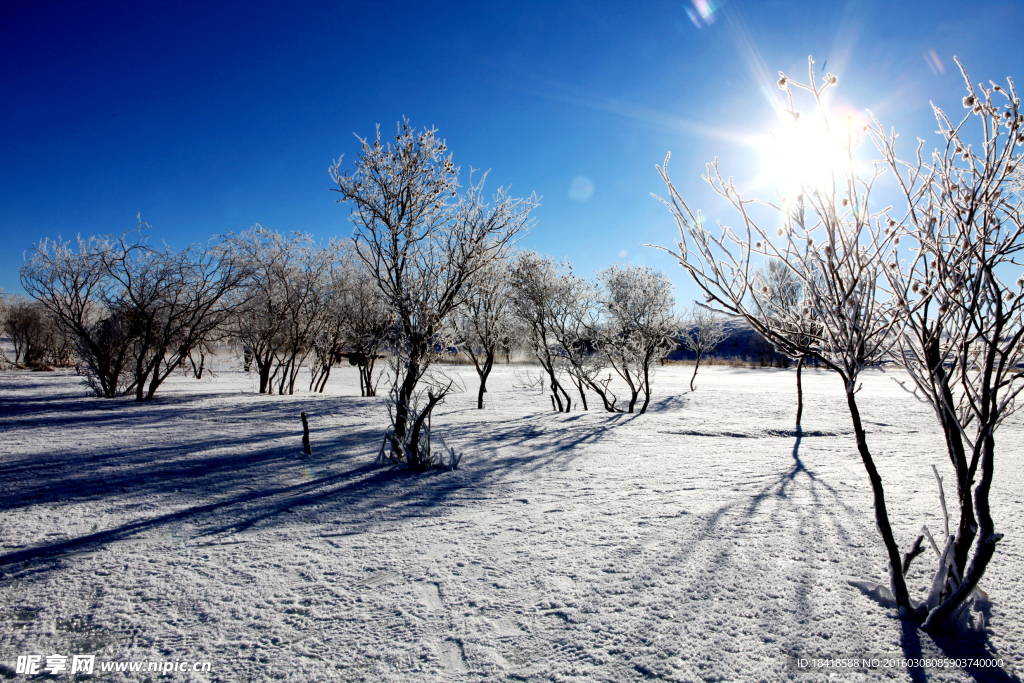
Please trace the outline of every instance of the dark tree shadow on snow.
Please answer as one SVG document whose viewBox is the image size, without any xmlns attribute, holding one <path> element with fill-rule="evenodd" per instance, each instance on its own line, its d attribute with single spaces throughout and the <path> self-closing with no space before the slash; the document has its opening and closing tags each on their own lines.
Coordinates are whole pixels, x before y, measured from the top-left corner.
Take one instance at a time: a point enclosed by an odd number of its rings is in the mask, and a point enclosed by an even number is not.
<svg viewBox="0 0 1024 683">
<path fill-rule="evenodd" d="M 1020 683 L 1021 678 L 997 666 L 999 656 L 987 638 L 981 634 L 953 634 L 933 635 L 920 630 L 917 624 L 905 619 L 902 623 L 901 646 L 904 657 L 908 659 L 937 658 L 987 661 L 991 666 L 972 666 L 952 670 L 964 672 L 980 683 Z M 923 683 L 929 680 L 928 672 L 943 673 L 950 669 L 926 669 L 919 667 L 906 669 L 914 683 Z"/>
<path fill-rule="evenodd" d="M 39 544 L 0 555 L 0 568 L 23 575 L 57 568 L 59 559 L 125 541 L 147 542 L 163 530 L 184 523 L 193 527 L 191 543 L 198 545 L 217 543 L 224 536 L 296 522 L 295 514 L 312 514 L 322 526 L 337 512 L 336 535 L 366 531 L 384 522 L 437 515 L 465 488 L 482 495 L 511 476 L 520 477 L 552 465 L 568 467 L 592 444 L 620 425 L 628 424 L 636 415 L 605 415 L 588 421 L 586 413 L 529 416 L 507 422 L 452 425 L 443 431 L 468 456 L 459 471 L 414 473 L 400 467 L 372 465 L 373 455 L 380 446 L 384 425 L 376 411 L 362 423 L 314 431 L 314 456 L 300 458 L 300 426 L 280 427 L 284 411 L 274 397 L 250 399 L 243 407 L 233 403 L 236 392 L 179 397 L 142 404 L 117 404 L 69 394 L 65 391 L 23 401 L 21 397 L 0 396 L 0 428 L 38 429 L 43 419 L 52 420 L 46 428 L 137 429 L 141 440 L 118 450 L 92 446 L 80 452 L 11 458 L 0 462 L 0 481 L 8 482 L 0 510 L 16 510 L 40 503 L 85 502 L 135 518 L 128 522 L 62 540 Z M 288 411 L 346 415 L 367 405 L 367 398 L 321 397 L 289 397 Z M 160 443 L 158 425 L 170 419 L 186 420 L 195 427 L 184 440 Z M 234 433 L 201 428 L 203 424 L 229 424 Z M 281 479 L 302 477 L 302 482 L 281 484 Z M 136 512 L 140 498 L 152 504 Z M 153 508 L 173 508 L 171 512 L 152 514 Z"/>
</svg>

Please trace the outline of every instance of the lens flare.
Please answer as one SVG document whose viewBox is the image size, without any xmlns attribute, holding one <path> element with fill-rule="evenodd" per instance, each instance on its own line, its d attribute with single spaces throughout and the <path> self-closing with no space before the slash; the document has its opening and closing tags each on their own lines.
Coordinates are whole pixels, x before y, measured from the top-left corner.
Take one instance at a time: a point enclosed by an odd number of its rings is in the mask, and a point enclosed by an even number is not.
<svg viewBox="0 0 1024 683">
<path fill-rule="evenodd" d="M 585 202 L 590 199 L 593 194 L 595 188 L 593 182 L 588 178 L 584 176 L 577 176 L 572 182 L 568 193 L 568 197 L 573 200 L 580 203 Z"/>
<path fill-rule="evenodd" d="M 716 0 L 692 0 L 693 9 L 686 7 L 685 10 L 690 19 L 698 29 L 702 28 L 715 22 L 716 16 L 716 12 L 720 7 L 720 3 Z"/>
<path fill-rule="evenodd" d="M 945 75 L 946 71 L 942 62 L 936 53 L 933 49 L 929 49 L 924 54 L 925 59 L 932 71 L 936 76 Z"/>
<path fill-rule="evenodd" d="M 693 0 L 693 4 L 704 21 L 709 24 L 714 21 L 714 14 L 720 4 L 714 0 Z"/>
</svg>

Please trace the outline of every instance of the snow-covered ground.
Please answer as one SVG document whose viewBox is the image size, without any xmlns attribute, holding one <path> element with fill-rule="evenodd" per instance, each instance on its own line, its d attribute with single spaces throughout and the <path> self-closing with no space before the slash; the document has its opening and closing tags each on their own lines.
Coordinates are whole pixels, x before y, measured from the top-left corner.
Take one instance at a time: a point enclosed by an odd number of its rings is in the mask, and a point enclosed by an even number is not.
<svg viewBox="0 0 1024 683">
<path fill-rule="evenodd" d="M 886 581 L 884 551 L 874 526 L 869 485 L 856 451 L 839 380 L 821 371 L 805 372 L 805 436 L 793 436 L 794 371 L 703 367 L 691 393 L 687 366 L 659 369 L 651 411 L 644 416 L 590 412 L 554 413 L 539 389 L 520 388 L 510 366 L 495 368 L 485 411 L 475 410 L 475 374 L 461 366 L 468 392 L 450 397 L 435 413 L 434 428 L 465 457 L 458 471 L 418 474 L 372 465 L 386 422 L 381 398 L 360 398 L 354 369 L 337 368 L 324 395 L 258 396 L 249 375 L 225 368 L 214 381 L 172 377 L 150 404 L 90 398 L 80 378 L 68 373 L 0 372 L 0 659 L 12 667 L 20 656 L 87 653 L 102 661 L 211 662 L 209 673 L 103 673 L 103 680 L 364 681 L 696 681 L 827 680 L 832 672 L 795 669 L 794 657 L 999 657 L 1003 670 L 886 669 L 837 673 L 842 680 L 1015 680 L 1024 666 L 1024 612 L 1022 606 L 1022 420 L 1015 416 L 1000 432 L 994 505 L 997 529 L 1007 534 L 982 585 L 993 601 L 984 638 L 939 641 L 906 626 L 849 581 Z M 938 464 L 952 499 L 952 475 L 932 414 L 881 372 L 869 372 L 859 396 L 899 541 L 908 547 L 924 524 L 941 535 L 937 489 L 929 465 Z M 934 560 L 920 558 L 911 574 L 912 589 L 923 596 Z M 309 415 L 314 455 L 302 459 L 300 410 Z"/>
</svg>

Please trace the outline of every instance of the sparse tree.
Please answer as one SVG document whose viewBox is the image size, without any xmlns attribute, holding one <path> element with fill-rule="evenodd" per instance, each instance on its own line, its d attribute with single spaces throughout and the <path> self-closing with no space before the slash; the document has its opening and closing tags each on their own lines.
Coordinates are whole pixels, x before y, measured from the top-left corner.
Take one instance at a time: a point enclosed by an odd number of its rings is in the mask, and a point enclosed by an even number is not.
<svg viewBox="0 0 1024 683">
<path fill-rule="evenodd" d="M 766 266 L 757 272 L 752 290 L 755 306 L 770 315 L 775 310 L 784 311 L 791 319 L 801 305 L 802 295 L 801 279 L 791 271 L 786 263 L 776 258 L 768 259 Z M 797 396 L 797 409 L 795 422 L 796 430 L 800 432 L 803 409 L 802 371 L 807 359 L 803 354 L 797 358 L 796 376 Z M 808 316 L 799 318 L 808 325 L 807 337 L 813 333 L 814 320 Z M 774 346 L 767 342 L 768 348 L 775 354 Z"/>
<path fill-rule="evenodd" d="M 332 293 L 331 269 L 334 265 L 338 246 L 333 243 L 323 248 L 303 233 L 280 234 L 257 225 L 232 239 L 232 243 L 240 259 L 247 267 L 246 275 L 235 295 L 239 299 L 233 318 L 233 331 L 243 346 L 243 350 L 255 365 L 258 374 L 260 394 L 272 392 L 276 381 L 278 394 L 293 394 L 296 378 L 304 363 L 328 323 L 327 309 Z"/>
<path fill-rule="evenodd" d="M 351 266 L 351 276 L 344 290 L 342 314 L 346 321 L 344 341 L 349 363 L 358 367 L 361 395 L 367 397 L 376 396 L 379 377 L 374 377 L 376 362 L 381 359 L 389 344 L 394 338 L 394 314 L 377 284 L 374 276 L 360 259 L 353 259 Z"/>
<path fill-rule="evenodd" d="M 793 107 L 792 89 L 810 92 L 816 105 L 815 115 L 828 136 L 819 142 L 832 148 L 821 151 L 843 160 L 838 168 L 829 168 L 822 178 L 807 178 L 799 190 L 774 202 L 745 199 L 732 181 L 721 176 L 717 163 L 710 164 L 706 181 L 739 213 L 740 229 L 723 226 L 715 233 L 705 227 L 700 214 L 693 212 L 670 180 L 666 162 L 659 170 L 668 190 L 668 200 L 663 200 L 675 217 L 681 234 L 674 255 L 714 305 L 745 318 L 756 331 L 792 358 L 815 357 L 842 379 L 859 452 L 872 487 L 876 521 L 889 559 L 892 594 L 902 616 L 914 612 L 902 570 L 902 558 L 890 524 L 883 485 L 870 450 L 856 399 L 860 372 L 889 355 L 899 324 L 895 303 L 879 285 L 881 270 L 888 261 L 891 244 L 879 213 L 871 213 L 868 198 L 880 171 L 878 167 L 865 178 L 854 171 L 853 152 L 859 139 L 851 124 L 833 131 L 821 102 L 821 92 L 837 82 L 829 73 L 821 86 L 816 85 L 810 59 L 810 83 L 804 86 L 783 75 L 778 83 L 790 96 L 789 112 L 799 130 L 808 125 Z M 749 303 L 759 262 L 777 258 L 801 280 L 802 305 L 790 311 Z M 758 216 L 765 207 L 773 211 L 777 228 L 768 228 Z M 809 318 L 821 323 L 809 336 Z"/>
<path fill-rule="evenodd" d="M 518 335 L 519 324 L 512 314 L 511 263 L 507 260 L 496 260 L 479 270 L 471 281 L 467 291 L 466 302 L 458 317 L 460 347 L 470 356 L 479 377 L 477 408 L 483 409 L 487 380 L 499 353 L 509 353 Z"/>
<path fill-rule="evenodd" d="M 331 277 L 331 269 L 336 257 L 338 246 L 332 243 L 325 247 L 315 244 L 308 235 L 296 235 L 288 246 L 286 268 L 280 275 L 280 283 L 283 296 L 281 302 L 284 319 L 280 360 L 281 374 L 278 383 L 278 394 L 294 394 L 295 382 L 299 372 L 318 341 L 323 342 L 323 338 L 332 320 L 329 314 L 334 281 Z"/>
<path fill-rule="evenodd" d="M 119 237 L 79 239 L 76 252 L 68 242 L 45 240 L 36 247 L 21 272 L 23 287 L 48 310 L 62 330 L 75 336 L 88 370 L 87 379 L 99 395 L 110 397 L 134 389 L 137 401 L 151 399 L 162 382 L 188 357 L 190 350 L 207 340 L 227 317 L 226 294 L 237 286 L 245 271 L 223 244 L 187 248 L 179 253 L 170 249 L 156 250 L 146 243 L 144 223 Z"/>
<path fill-rule="evenodd" d="M 620 412 L 615 406 L 617 399 L 609 387 L 611 380 L 610 375 L 603 381 L 599 376 L 607 367 L 607 356 L 600 351 L 601 330 L 599 290 L 596 284 L 575 275 L 569 264 L 568 269 L 558 278 L 549 301 L 548 319 L 550 324 L 552 350 L 560 359 L 560 363 L 579 392 L 581 406 L 588 411 L 585 388 L 589 387 L 598 395 L 607 411 Z M 570 406 L 567 401 L 566 412 Z"/>
<path fill-rule="evenodd" d="M 202 379 L 205 372 L 209 372 L 210 376 L 215 376 L 211 368 L 206 367 L 207 356 L 211 356 L 215 353 L 216 343 L 223 340 L 227 335 L 227 330 L 221 328 L 194 347 L 188 350 L 186 357 L 190 364 L 192 370 L 192 374 L 195 379 Z M 198 363 L 196 358 L 198 355 Z"/>
<path fill-rule="evenodd" d="M 564 325 L 562 318 L 573 299 L 571 272 L 568 262 L 560 261 L 530 251 L 519 253 L 514 262 L 511 274 L 511 283 L 513 294 L 513 311 L 525 329 L 525 341 L 528 351 L 534 355 L 547 377 L 552 408 L 559 412 L 570 412 L 572 399 L 561 382 L 566 360 L 563 345 L 560 349 L 556 334 Z"/>
<path fill-rule="evenodd" d="M 45 240 L 35 246 L 21 270 L 22 287 L 34 298 L 41 302 L 67 331 L 73 334 L 77 342 L 77 351 L 85 365 L 86 379 L 99 397 L 112 397 L 124 392 L 130 382 L 129 364 L 138 330 L 136 324 L 124 307 L 120 285 L 111 275 L 105 264 L 105 253 L 112 248 L 108 240 L 93 237 L 87 240 L 79 238 L 74 245 L 70 242 Z"/>
<path fill-rule="evenodd" d="M 690 381 L 690 390 L 695 391 L 695 379 L 701 360 L 709 354 L 728 336 L 722 316 L 706 307 L 695 304 L 689 311 L 680 334 L 680 340 L 683 346 L 695 353 L 696 359 L 693 374 Z"/>
<path fill-rule="evenodd" d="M 312 341 L 312 352 L 311 377 L 309 390 L 323 393 L 333 366 L 344 358 L 345 339 L 349 323 L 346 316 L 345 306 L 351 279 L 351 261 L 343 249 L 339 249 L 338 258 L 329 267 L 327 294 L 322 313 L 323 321 L 319 328 L 319 333 Z"/>
<path fill-rule="evenodd" d="M 259 393 L 271 393 L 276 374 L 279 356 L 285 343 L 286 318 L 283 276 L 287 269 L 287 246 L 279 236 L 258 225 L 235 238 L 235 248 L 240 258 L 248 263 L 248 276 L 233 294 L 235 314 L 232 319 L 232 333 L 241 343 L 247 371 L 252 363 L 257 373 Z"/>
<path fill-rule="evenodd" d="M 357 256 L 365 263 L 394 314 L 399 338 L 395 351 L 396 378 L 393 426 L 389 431 L 391 459 L 421 470 L 430 466 L 429 443 L 420 444 L 420 435 L 435 405 L 443 398 L 452 385 L 432 381 L 426 374 L 438 348 L 448 348 L 450 340 L 444 337 L 451 328 L 450 316 L 464 300 L 467 282 L 483 267 L 508 253 L 517 235 L 528 227 L 530 213 L 537 199 L 512 199 L 500 188 L 489 206 L 483 195 L 483 177 L 477 184 L 470 180 L 467 190 L 459 197 L 457 168 L 433 129 L 418 132 L 405 122 L 399 124 L 394 142 L 382 143 L 379 126 L 374 140 L 360 138 L 361 148 L 353 173 L 342 172 L 340 160 L 330 169 L 342 201 L 350 205 Z M 413 411 L 417 387 L 425 377 L 429 386 L 424 408 Z"/>
<path fill-rule="evenodd" d="M 906 213 L 888 219 L 887 233 L 906 240 L 909 252 L 902 261 L 894 255 L 885 271 L 906 323 L 895 357 L 910 373 L 913 393 L 932 406 L 941 426 L 956 480 L 959 515 L 950 532 L 947 516 L 945 543 L 933 587 L 922 608 L 925 629 L 939 629 L 966 618 L 968 604 L 1003 535 L 995 531 L 989 497 L 994 478 L 996 429 L 1018 408 L 1018 397 L 1024 386 L 1024 282 L 1020 258 L 1024 248 L 1024 213 L 1018 181 L 1024 158 L 1024 119 L 1013 83 L 974 86 L 961 66 L 967 89 L 963 104 L 968 111 L 960 121 L 951 120 L 943 110 L 933 106 L 943 144 L 929 156 L 921 153 L 925 141 L 919 141 L 916 159 L 905 163 L 896 155 L 896 135 L 887 134 L 876 120 L 871 132 L 907 201 Z M 971 145 L 970 123 L 977 123 L 976 146 Z M 905 571 L 917 552 L 911 552 L 904 561 Z"/>
<path fill-rule="evenodd" d="M 8 305 L 7 316 L 7 329 L 14 348 L 14 364 L 35 365 L 42 363 L 45 359 L 47 347 L 47 326 L 46 311 L 36 302 L 20 298 L 13 298 Z"/>
<path fill-rule="evenodd" d="M 640 392 L 645 396 L 639 412 L 645 413 L 650 401 L 652 364 L 671 352 L 677 346 L 672 336 L 678 328 L 679 322 L 673 312 L 674 300 L 671 281 L 663 274 L 643 265 L 614 266 L 598 273 L 598 279 L 602 286 L 601 295 L 604 323 L 601 338 L 601 347 L 609 363 L 629 387 L 630 395 L 627 411 L 633 414 Z"/>
<path fill-rule="evenodd" d="M 526 327 L 531 350 L 547 374 L 552 393 L 551 398 L 553 409 L 570 412 L 571 400 L 561 381 L 562 373 L 568 374 L 580 393 L 580 403 L 587 409 L 586 390 L 594 391 L 607 412 L 635 412 L 640 394 L 645 396 L 639 412 L 644 412 L 649 404 L 651 365 L 675 347 L 670 335 L 678 324 L 671 311 L 673 304 L 670 280 L 644 266 L 613 266 L 598 274 L 597 283 L 574 276 L 570 264 L 530 253 L 521 254 L 512 273 L 517 315 Z M 612 371 L 624 381 L 630 394 L 626 408 L 621 408 L 612 383 Z"/>
<path fill-rule="evenodd" d="M 132 354 L 133 380 L 128 389 L 134 389 L 137 401 L 152 399 L 159 386 L 189 357 L 192 350 L 211 340 L 225 323 L 231 312 L 227 294 L 236 289 L 246 274 L 247 264 L 234 258 L 229 242 L 189 247 L 177 252 L 169 248 L 155 249 L 147 244 L 143 230 L 149 226 L 140 225 L 138 229 L 119 238 L 110 238 L 107 243 L 109 247 L 102 255 L 104 267 L 120 289 L 118 307 L 132 322 L 135 332 Z"/>
<path fill-rule="evenodd" d="M 8 318 L 12 297 L 0 287 L 0 338 L 9 333 L 8 328 Z M 13 364 L 7 357 L 4 347 L 0 347 L 0 369 L 3 369 L 4 366 Z"/>
</svg>

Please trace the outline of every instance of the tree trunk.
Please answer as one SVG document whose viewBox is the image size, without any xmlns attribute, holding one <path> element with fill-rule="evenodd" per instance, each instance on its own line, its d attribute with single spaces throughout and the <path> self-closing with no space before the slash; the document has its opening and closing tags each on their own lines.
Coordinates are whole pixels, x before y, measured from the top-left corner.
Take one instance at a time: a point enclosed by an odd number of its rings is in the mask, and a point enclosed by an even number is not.
<svg viewBox="0 0 1024 683">
<path fill-rule="evenodd" d="M 977 526 L 974 514 L 974 503 L 971 496 L 972 476 L 968 466 L 965 448 L 957 419 L 950 409 L 955 404 L 948 376 L 942 362 L 939 331 L 935 330 L 922 344 L 930 375 L 930 379 L 944 405 L 936 408 L 945 439 L 949 456 L 957 477 L 957 498 L 960 510 L 960 518 L 954 550 L 954 561 L 958 576 L 963 576 L 971 546 L 976 538 Z"/>
<path fill-rule="evenodd" d="M 186 355 L 192 367 L 194 377 L 201 380 L 205 362 L 205 356 L 200 350 L 200 362 L 197 367 L 192 350 L 190 349 Z"/>
<path fill-rule="evenodd" d="M 427 405 L 414 422 L 410 436 L 409 445 L 410 451 L 415 461 L 413 464 L 416 469 L 424 470 L 429 466 L 430 448 L 429 436 L 430 430 L 428 421 L 427 438 L 428 438 L 426 460 L 420 458 L 418 446 L 421 435 L 423 423 L 429 420 L 433 409 L 438 402 L 447 394 L 444 390 L 437 395 L 428 390 L 428 401 Z"/>
<path fill-rule="evenodd" d="M 571 400 L 568 394 L 557 380 L 553 367 L 553 363 L 549 361 L 546 365 L 542 360 L 541 362 L 542 366 L 549 376 L 552 401 L 556 404 L 554 408 L 557 412 L 570 412 Z M 565 401 L 561 400 L 564 395 Z"/>
<path fill-rule="evenodd" d="M 288 391 L 289 395 L 294 395 L 295 382 L 296 382 L 298 373 L 301 369 L 302 361 L 301 359 L 297 359 L 290 369 L 291 370 L 289 378 Z"/>
<path fill-rule="evenodd" d="M 284 388 L 286 384 L 288 375 L 288 370 L 290 366 L 290 361 L 284 362 L 286 363 L 279 364 L 278 368 L 282 373 L 282 374 L 278 382 L 277 391 L 278 395 L 284 395 Z"/>
<path fill-rule="evenodd" d="M 309 434 L 309 430 L 306 413 L 301 411 L 300 415 L 303 428 L 303 436 L 302 441 L 304 449 L 304 453 L 307 455 L 311 455 L 311 447 Z"/>
<path fill-rule="evenodd" d="M 994 444 L 993 425 L 988 424 L 982 446 L 983 450 L 981 461 L 981 478 L 975 490 L 975 510 L 979 524 L 977 542 L 973 559 L 962 580 L 951 594 L 929 614 L 923 626 L 926 631 L 939 631 L 943 629 L 947 621 L 971 594 L 977 585 L 994 553 L 997 542 L 1002 538 L 1002 534 L 995 533 L 988 500 L 993 476 Z"/>
<path fill-rule="evenodd" d="M 571 397 L 562 385 L 558 382 L 557 388 L 562 394 L 564 398 L 565 402 L 565 407 L 564 412 L 569 413 L 571 409 Z"/>
<path fill-rule="evenodd" d="M 645 360 L 643 367 L 644 379 L 644 389 L 645 399 L 640 410 L 640 414 L 645 414 L 649 404 L 651 391 L 650 390 L 650 375 L 649 373 L 650 359 L 649 355 Z"/>
<path fill-rule="evenodd" d="M 588 407 L 585 394 L 584 388 L 584 384 L 582 380 L 577 377 L 574 382 L 576 384 L 580 394 L 583 408 L 586 411 L 588 411 Z"/>
<path fill-rule="evenodd" d="M 558 412 L 563 412 L 563 403 L 559 395 L 558 388 L 559 386 L 556 380 L 552 377 L 550 385 L 552 400 L 555 407 L 553 408 Z"/>
<path fill-rule="evenodd" d="M 876 524 L 882 536 L 891 567 L 890 575 L 893 593 L 901 619 L 914 616 L 905 580 L 901 570 L 902 562 L 898 546 L 894 538 L 889 520 L 885 502 L 883 485 L 874 463 L 866 442 L 866 437 L 851 383 L 847 383 L 847 401 L 855 432 L 858 449 L 871 483 L 874 501 Z"/>
<path fill-rule="evenodd" d="M 323 393 L 325 389 L 332 367 L 332 363 L 330 358 L 327 363 L 324 367 L 321 372 L 321 377 L 317 389 L 318 393 Z"/>
<path fill-rule="evenodd" d="M 630 398 L 626 412 L 631 414 L 634 412 L 635 406 L 640 390 L 638 383 L 635 383 L 629 371 L 629 366 L 624 362 L 621 367 L 621 371 L 618 373 L 626 383 L 630 392 Z"/>
<path fill-rule="evenodd" d="M 483 397 L 486 392 L 486 383 L 493 366 L 495 354 L 488 350 L 482 366 L 477 365 L 477 369 L 480 381 L 480 385 L 478 391 L 478 409 L 484 409 Z"/>
<path fill-rule="evenodd" d="M 411 350 L 410 359 L 406 367 L 405 376 L 400 387 L 396 404 L 394 432 L 392 447 L 395 458 L 400 460 L 403 456 L 400 445 L 404 440 L 407 434 L 410 408 L 409 404 L 419 377 L 420 359 L 421 355 L 417 349 Z M 410 464 L 415 467 L 419 467 L 418 454 L 415 448 L 416 444 L 410 443 L 410 456 L 413 460 Z"/>
<path fill-rule="evenodd" d="M 321 383 L 325 373 L 329 373 L 330 369 L 330 361 L 329 357 L 324 357 L 318 352 L 314 352 L 314 360 L 311 366 L 311 379 L 309 387 L 310 392 L 316 391 L 322 394 Z"/>
<path fill-rule="evenodd" d="M 990 344 L 983 360 L 983 378 L 981 382 L 980 415 L 976 414 L 978 438 L 967 475 L 969 481 L 976 473 L 975 469 L 980 463 L 980 480 L 974 492 L 974 510 L 977 520 L 977 540 L 974 556 L 956 588 L 929 615 L 923 626 L 926 630 L 935 631 L 943 629 L 950 617 L 956 614 L 965 600 L 969 598 L 994 554 L 997 542 L 1003 537 L 995 532 L 989 504 L 989 495 L 993 477 L 994 459 L 994 432 L 1000 417 L 998 406 L 998 385 L 994 386 L 992 375 L 997 364 L 1001 365 L 1004 359 L 998 358 L 995 347 Z M 1004 321 L 1001 311 L 997 307 L 992 334 L 994 339 L 1001 339 Z M 937 372 L 943 372 L 940 362 L 930 366 Z"/>
<path fill-rule="evenodd" d="M 371 397 L 376 396 L 376 392 L 372 382 L 373 371 L 375 362 L 372 355 L 368 355 L 365 361 L 359 363 L 360 380 L 362 397 Z"/>
<path fill-rule="evenodd" d="M 114 374 L 111 360 L 98 345 L 92 342 L 89 338 L 86 332 L 78 332 L 79 336 L 84 337 L 87 341 L 87 345 L 94 361 L 96 374 L 105 398 L 110 398 L 116 396 L 117 384 L 117 374 Z"/>
<path fill-rule="evenodd" d="M 145 383 L 148 377 L 148 370 L 145 366 L 144 358 L 148 349 L 144 346 L 139 350 L 139 354 L 136 360 L 135 380 L 134 384 L 135 388 L 135 399 L 138 403 L 144 401 L 145 395 Z"/>
<path fill-rule="evenodd" d="M 152 372 L 146 397 L 146 400 L 151 400 L 155 394 L 158 387 L 174 368 L 168 368 L 166 373 L 162 375 L 160 369 L 161 359 L 165 357 L 163 353 L 158 353 L 155 358 L 153 363 Z M 178 362 L 180 363 L 181 359 L 178 355 Z"/>
<path fill-rule="evenodd" d="M 690 390 L 695 392 L 694 382 L 699 366 L 701 358 L 701 355 L 698 351 L 694 371 L 690 383 Z"/>
<path fill-rule="evenodd" d="M 269 393 L 270 378 L 272 361 L 262 362 L 257 358 L 257 367 L 259 379 L 259 393 L 262 394 Z"/>
<path fill-rule="evenodd" d="M 801 357 L 798 362 L 796 373 L 797 397 L 798 401 L 796 417 L 796 428 L 798 435 L 801 430 L 801 423 L 803 408 L 802 379 L 801 381 L 802 368 L 803 368 L 805 362 L 805 358 Z"/>
<path fill-rule="evenodd" d="M 601 400 L 604 408 L 607 412 L 616 413 L 624 412 L 616 407 L 617 397 L 613 396 L 609 399 L 609 392 L 600 383 L 589 378 L 587 378 L 586 382 L 590 389 L 596 393 Z"/>
</svg>

